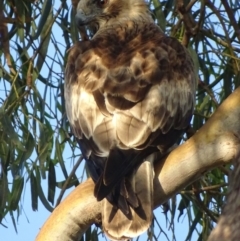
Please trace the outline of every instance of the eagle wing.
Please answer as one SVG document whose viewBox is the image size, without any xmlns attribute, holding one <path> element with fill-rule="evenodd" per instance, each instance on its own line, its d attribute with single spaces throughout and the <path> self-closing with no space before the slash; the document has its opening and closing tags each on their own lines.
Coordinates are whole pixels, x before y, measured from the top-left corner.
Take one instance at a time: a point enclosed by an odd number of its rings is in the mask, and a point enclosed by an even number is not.
<svg viewBox="0 0 240 241">
<path fill-rule="evenodd" d="M 175 143 L 189 124 L 193 111 L 195 96 L 195 77 L 193 63 L 187 51 L 176 39 L 165 36 L 155 24 L 149 23 L 133 29 L 138 33 L 129 35 L 122 26 L 103 34 L 98 34 L 91 40 L 76 43 L 70 50 L 66 67 L 65 86 L 65 92 L 66 112 L 74 134 L 78 139 L 82 153 L 87 162 L 88 169 L 95 183 L 95 195 L 99 201 L 107 196 L 104 208 L 103 216 L 104 228 L 108 235 L 114 239 L 130 237 L 137 233 L 144 231 L 151 221 L 152 213 L 152 187 L 153 171 L 148 165 L 159 159 L 157 152 L 163 153 Z M 141 218 L 133 223 L 134 215 Z M 110 229 L 116 229 L 116 232 L 111 233 Z M 130 230 L 126 236 L 126 229 Z M 150 193 L 145 195 L 144 191 Z M 144 211 L 142 213 L 140 205 Z M 120 229 L 120 219 L 122 224 Z"/>
</svg>

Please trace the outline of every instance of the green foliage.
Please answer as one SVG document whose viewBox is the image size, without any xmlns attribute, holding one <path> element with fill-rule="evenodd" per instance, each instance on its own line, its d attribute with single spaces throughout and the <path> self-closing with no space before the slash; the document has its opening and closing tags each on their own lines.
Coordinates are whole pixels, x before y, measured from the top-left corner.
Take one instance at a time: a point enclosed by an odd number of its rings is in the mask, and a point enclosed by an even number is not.
<svg viewBox="0 0 240 241">
<path fill-rule="evenodd" d="M 35 1 L 27 0 L 9 1 L 0 2 L 1 17 L 0 34 L 1 38 L 0 47 L 1 60 L 0 65 L 0 180 L 0 221 L 2 222 L 6 214 L 10 213 L 15 228 L 15 219 L 21 212 L 25 184 L 31 191 L 32 209 L 37 211 L 39 199 L 47 210 L 52 211 L 55 204 L 55 187 L 63 188 L 63 184 L 68 179 L 69 185 L 64 187 L 68 188 L 78 184 L 74 172 L 70 178 L 63 157 L 63 152 L 69 147 L 72 151 L 67 157 L 73 160 L 76 147 L 75 141 L 69 137 L 69 127 L 65 115 L 63 92 L 63 78 L 66 52 L 72 43 L 69 25 L 72 20 L 68 18 L 72 7 L 64 1 L 56 3 L 51 0 Z M 55 169 L 59 163 L 65 179 L 57 181 Z M 41 180 L 48 178 L 48 193 L 42 189 Z"/>
<path fill-rule="evenodd" d="M 11 216 L 13 224 L 16 230 L 16 216 L 20 213 L 24 187 L 31 188 L 32 210 L 37 210 L 39 199 L 47 209 L 52 211 L 56 202 L 56 186 L 63 190 L 78 184 L 77 179 L 82 178 L 73 171 L 70 176 L 67 167 L 70 161 L 65 158 L 76 160 L 78 149 L 69 127 L 65 114 L 63 91 L 64 68 L 68 49 L 79 38 L 77 28 L 74 21 L 75 12 L 69 0 L 54 1 L 50 0 L 3 0 L 0 4 L 0 120 L 0 222 L 4 223 L 4 218 L 8 212 Z M 198 77 L 197 101 L 192 125 L 193 131 L 197 131 L 208 119 L 225 98 L 236 88 L 240 85 L 240 15 L 240 5 L 238 0 L 209 0 L 205 1 L 195 0 L 163 0 L 150 0 L 149 6 L 156 21 L 166 34 L 173 36 L 187 46 L 194 60 Z M 171 200 L 166 215 L 166 221 L 173 233 L 173 240 L 176 240 L 173 221 L 175 216 L 180 220 L 184 218 L 188 219 L 189 230 L 185 240 L 191 240 L 192 235 L 195 231 L 199 236 L 199 240 L 205 240 L 215 223 L 225 199 L 226 187 L 226 182 L 229 172 L 229 167 L 222 167 L 207 174 L 200 180 L 182 191 L 181 195 Z M 153 229 L 149 231 L 149 239 L 158 239 L 158 236 L 165 233 L 160 226 L 158 235 L 155 227 L 159 226 L 155 219 Z M 87 230 L 85 238 L 97 240 L 97 231 Z M 41 182 L 47 178 L 48 182 L 48 193 L 42 189 Z M 64 180 L 58 180 L 56 173 L 57 169 L 64 176 Z M 58 203 L 62 197 L 58 197 Z"/>
</svg>

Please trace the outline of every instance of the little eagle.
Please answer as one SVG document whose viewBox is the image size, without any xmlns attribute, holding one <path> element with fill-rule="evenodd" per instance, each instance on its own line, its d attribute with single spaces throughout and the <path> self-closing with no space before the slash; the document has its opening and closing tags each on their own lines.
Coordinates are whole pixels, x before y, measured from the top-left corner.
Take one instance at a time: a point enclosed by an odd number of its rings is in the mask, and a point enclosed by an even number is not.
<svg viewBox="0 0 240 241">
<path fill-rule="evenodd" d="M 65 74 L 65 85 L 64 89 L 66 111 L 73 133 L 79 144 L 89 172 L 95 183 L 94 194 L 98 201 L 102 201 L 102 226 L 104 231 L 111 240 L 125 240 L 137 236 L 146 230 L 152 222 L 154 162 L 159 160 L 179 139 L 190 123 L 194 107 L 196 78 L 195 76 L 193 62 L 187 50 L 176 39 L 166 36 L 153 20 L 150 12 L 144 0 L 80 0 L 77 7 L 76 22 L 79 27 L 86 25 L 95 30 L 92 39 L 77 42 L 69 51 Z"/>
</svg>

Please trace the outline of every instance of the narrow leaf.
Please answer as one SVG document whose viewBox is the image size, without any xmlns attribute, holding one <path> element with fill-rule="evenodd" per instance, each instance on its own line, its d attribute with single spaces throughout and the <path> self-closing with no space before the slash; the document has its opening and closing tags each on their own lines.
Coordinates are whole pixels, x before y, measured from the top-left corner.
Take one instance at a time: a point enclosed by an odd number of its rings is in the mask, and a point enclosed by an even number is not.
<svg viewBox="0 0 240 241">
<path fill-rule="evenodd" d="M 42 189 L 41 183 L 41 179 L 39 169 L 36 169 L 36 176 L 38 191 L 38 195 L 42 203 L 47 210 L 51 212 L 53 211 L 53 208 L 49 203 L 46 198 Z"/>
<path fill-rule="evenodd" d="M 31 172 L 30 177 L 31 194 L 32 208 L 33 212 L 34 211 L 38 210 L 38 187 L 36 178 L 33 173 L 34 172 Z"/>
<path fill-rule="evenodd" d="M 4 216 L 4 211 L 6 207 L 8 196 L 9 195 L 8 182 L 7 177 L 4 172 L 2 172 L 0 180 L 0 224 L 1 222 L 1 221 Z"/>
<path fill-rule="evenodd" d="M 54 203 L 55 192 L 56 186 L 56 177 L 55 168 L 53 163 L 52 160 L 50 160 L 49 164 L 48 183 L 48 201 L 52 203 L 53 206 Z"/>
<path fill-rule="evenodd" d="M 60 144 L 57 138 L 56 138 L 55 142 L 56 148 L 56 152 L 57 158 L 61 167 L 62 170 L 65 178 L 67 179 L 68 178 L 68 174 L 66 169 L 62 155 L 62 153 L 61 149 Z"/>
<path fill-rule="evenodd" d="M 18 177 L 13 180 L 13 185 L 11 193 L 11 199 L 10 206 L 11 210 L 16 210 L 18 208 L 18 204 L 20 200 L 23 189 L 24 183 L 24 178 L 18 176 Z"/>
<path fill-rule="evenodd" d="M 25 149 L 21 142 L 20 141 L 18 137 L 18 135 L 15 131 L 11 123 L 12 123 L 11 120 L 5 112 L 4 114 L 3 108 L 0 108 L 0 122 L 2 125 L 3 132 L 7 135 L 13 144 L 17 146 L 20 150 L 24 151 Z"/>
<path fill-rule="evenodd" d="M 52 0 L 45 0 L 43 4 L 42 14 L 39 22 L 38 28 L 36 33 L 33 37 L 34 40 L 36 40 L 42 32 L 43 28 L 44 28 L 48 17 L 52 8 Z"/>
</svg>

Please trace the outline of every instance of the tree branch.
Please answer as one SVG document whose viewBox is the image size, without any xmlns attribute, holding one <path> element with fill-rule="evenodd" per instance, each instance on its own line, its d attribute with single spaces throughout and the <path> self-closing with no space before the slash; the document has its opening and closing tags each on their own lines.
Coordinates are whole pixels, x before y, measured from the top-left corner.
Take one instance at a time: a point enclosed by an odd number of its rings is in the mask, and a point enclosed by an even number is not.
<svg viewBox="0 0 240 241">
<path fill-rule="evenodd" d="M 238 39 L 239 42 L 240 40 L 240 30 L 237 22 L 234 16 L 234 12 L 233 11 L 230 7 L 228 3 L 228 1 L 224 0 L 222 0 L 222 3 L 224 6 L 230 21 L 230 22 L 234 29 L 236 35 Z"/>
<path fill-rule="evenodd" d="M 240 211 L 239 213 L 240 207 L 240 191 L 239 193 L 240 185 L 239 179 L 240 173 L 240 149 L 238 153 L 238 154 L 234 161 L 234 168 L 230 177 L 229 193 L 227 197 L 227 201 L 216 227 L 211 233 L 208 239 L 208 241 L 227 241 L 225 240 L 231 241 L 240 240 Z"/>
<path fill-rule="evenodd" d="M 240 116 L 240 87 L 231 94 L 217 110 L 204 126 L 192 137 L 186 142 L 171 152 L 167 158 L 163 161 L 156 163 L 155 168 L 156 176 L 154 182 L 154 188 L 155 194 L 154 198 L 155 208 L 179 192 L 179 191 L 199 178 L 206 172 L 220 165 L 228 163 L 235 158 L 240 148 L 240 126 L 239 122 Z M 77 187 L 53 212 L 42 228 L 35 241 L 55 241 L 59 240 L 64 241 L 72 241 L 79 240 L 79 238 L 87 229 L 92 223 L 98 223 L 101 219 L 101 202 L 97 202 L 93 194 L 94 183 L 89 179 Z"/>
</svg>

